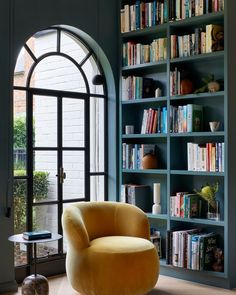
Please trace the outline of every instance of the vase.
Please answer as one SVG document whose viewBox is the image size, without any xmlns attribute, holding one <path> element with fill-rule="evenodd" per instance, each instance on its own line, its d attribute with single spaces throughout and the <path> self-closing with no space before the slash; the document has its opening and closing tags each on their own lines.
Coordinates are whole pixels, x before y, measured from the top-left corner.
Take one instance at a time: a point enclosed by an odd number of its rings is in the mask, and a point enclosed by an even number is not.
<svg viewBox="0 0 236 295">
<path fill-rule="evenodd" d="M 157 161 L 157 156 L 153 154 L 147 154 L 143 157 L 142 161 L 142 165 L 143 169 L 157 169 L 158 164 Z"/>
<path fill-rule="evenodd" d="M 216 201 L 208 202 L 208 204 L 207 219 L 216 220 L 220 220 L 220 205 L 218 200 L 214 200 Z"/>
</svg>

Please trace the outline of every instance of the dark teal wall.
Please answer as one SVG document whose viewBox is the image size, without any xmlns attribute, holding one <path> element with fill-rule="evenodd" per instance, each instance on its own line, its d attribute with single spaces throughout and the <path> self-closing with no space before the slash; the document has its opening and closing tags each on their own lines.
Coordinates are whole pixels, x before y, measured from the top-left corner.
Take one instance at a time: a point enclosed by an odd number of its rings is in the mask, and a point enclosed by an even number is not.
<svg viewBox="0 0 236 295">
<path fill-rule="evenodd" d="M 0 294 L 15 287 L 14 282 L 13 247 L 7 240 L 8 236 L 13 233 L 13 219 L 5 217 L 6 203 L 6 194 L 11 195 L 12 169 L 11 163 L 12 145 L 12 79 L 15 62 L 20 49 L 26 40 L 36 32 L 53 25 L 63 24 L 77 28 L 93 38 L 87 40 L 95 50 L 95 44 L 92 39 L 96 40 L 102 49 L 100 53 L 107 81 L 109 101 L 109 146 L 113 145 L 109 153 L 109 199 L 116 199 L 116 145 L 116 130 L 117 118 L 116 111 L 117 102 L 118 60 L 118 40 L 117 35 L 118 15 L 119 17 L 117 0 L 17 0 L 5 0 L 0 2 L 0 42 L 1 46 L 0 63 L 0 116 L 1 120 L 0 129 L 0 237 L 0 260 L 1 264 L 0 273 Z"/>
</svg>

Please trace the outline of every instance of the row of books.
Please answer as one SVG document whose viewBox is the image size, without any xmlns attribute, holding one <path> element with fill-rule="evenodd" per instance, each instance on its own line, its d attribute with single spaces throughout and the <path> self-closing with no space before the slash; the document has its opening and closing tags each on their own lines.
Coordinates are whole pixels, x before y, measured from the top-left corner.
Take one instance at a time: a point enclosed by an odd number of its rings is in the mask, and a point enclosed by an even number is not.
<svg viewBox="0 0 236 295">
<path fill-rule="evenodd" d="M 152 203 L 150 186 L 146 185 L 134 184 L 122 184 L 121 187 L 121 195 L 120 199 L 122 203 L 123 202 L 131 204 L 136 206 L 143 210 L 145 212 L 150 212 L 151 210 Z"/>
<path fill-rule="evenodd" d="M 150 109 L 144 109 L 143 114 L 143 116 L 141 128 L 141 134 L 163 133 L 167 133 L 167 107 L 160 107 L 157 109 L 148 108 Z"/>
<path fill-rule="evenodd" d="M 224 30 L 223 26 L 214 24 L 206 25 L 205 30 L 199 28 L 195 28 L 194 33 L 186 35 L 180 36 L 175 35 L 171 35 L 171 58 L 194 56 L 193 55 L 208 53 L 216 51 L 224 50 Z"/>
<path fill-rule="evenodd" d="M 170 0 L 169 16 L 170 20 L 180 20 L 197 16 L 214 12 L 224 11 L 224 0 Z"/>
<path fill-rule="evenodd" d="M 150 98 L 155 96 L 155 82 L 152 78 L 133 76 L 129 76 L 127 77 L 122 77 L 122 100 L 124 101 L 137 99 L 144 98 Z"/>
<path fill-rule="evenodd" d="M 210 143 L 200 144 L 189 142 L 187 144 L 187 159 L 188 171 L 197 171 L 218 172 L 224 172 L 224 142 Z"/>
<path fill-rule="evenodd" d="M 176 106 L 170 105 L 170 132 L 174 133 L 191 132 L 197 132 L 202 131 L 203 119 L 203 107 L 202 105 L 192 104 L 188 104 L 186 105 Z"/>
<path fill-rule="evenodd" d="M 147 2 L 136 0 L 134 4 L 130 5 L 126 4 L 120 11 L 121 21 L 121 33 L 142 29 L 160 24 L 167 22 L 167 17 L 168 11 L 167 4 L 168 0 L 155 0 L 151 2 Z"/>
<path fill-rule="evenodd" d="M 171 196 L 170 199 L 170 214 L 172 217 L 189 218 L 196 218 L 205 217 L 203 205 L 204 201 L 201 197 L 196 194 L 185 192 L 177 192 L 175 196 Z"/>
<path fill-rule="evenodd" d="M 170 96 L 180 95 L 181 93 L 180 83 L 181 81 L 181 73 L 176 67 L 174 71 L 170 71 Z"/>
<path fill-rule="evenodd" d="M 214 270 L 213 268 L 215 260 L 214 259 L 214 253 L 218 246 L 218 235 L 213 232 L 208 233 L 202 232 L 197 228 L 195 229 L 172 231 L 167 231 L 166 246 L 166 260 L 167 264 L 172 264 L 173 266 L 185 268 L 195 270 Z"/>
<path fill-rule="evenodd" d="M 143 157 L 147 154 L 156 154 L 156 148 L 155 144 L 132 144 L 122 143 L 122 168 L 125 169 L 143 169 L 142 165 L 142 161 Z"/>
<path fill-rule="evenodd" d="M 127 66 L 146 63 L 152 62 L 156 62 L 166 60 L 167 56 L 167 39 L 165 38 L 158 38 L 160 39 L 156 39 L 150 44 L 143 44 L 131 41 L 127 42 L 128 43 L 123 43 L 123 66 Z"/>
</svg>

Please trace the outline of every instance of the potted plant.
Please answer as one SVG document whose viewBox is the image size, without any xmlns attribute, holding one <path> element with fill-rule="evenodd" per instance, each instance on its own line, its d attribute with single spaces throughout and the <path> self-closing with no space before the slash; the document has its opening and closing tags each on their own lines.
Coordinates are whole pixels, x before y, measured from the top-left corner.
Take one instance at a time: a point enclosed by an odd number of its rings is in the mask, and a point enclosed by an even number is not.
<svg viewBox="0 0 236 295">
<path fill-rule="evenodd" d="M 208 208 L 207 217 L 209 219 L 219 220 L 220 219 L 219 206 L 219 202 L 220 201 L 216 200 L 216 193 L 217 193 L 219 189 L 219 185 L 217 181 L 216 183 L 211 185 L 212 184 L 207 183 L 207 184 L 202 186 L 200 191 L 198 191 L 195 189 L 194 191 L 205 200 L 206 200 L 208 204 Z"/>
</svg>

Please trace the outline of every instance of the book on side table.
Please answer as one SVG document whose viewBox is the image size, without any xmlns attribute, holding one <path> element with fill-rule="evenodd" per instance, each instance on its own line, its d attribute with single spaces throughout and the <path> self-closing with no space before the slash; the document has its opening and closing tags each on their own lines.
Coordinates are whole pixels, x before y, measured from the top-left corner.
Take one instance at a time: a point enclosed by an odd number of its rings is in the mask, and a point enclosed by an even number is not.
<svg viewBox="0 0 236 295">
<path fill-rule="evenodd" d="M 37 230 L 39 231 L 23 232 L 23 238 L 27 240 L 33 240 L 46 239 L 50 239 L 52 236 L 51 232 L 47 230 Z"/>
</svg>

